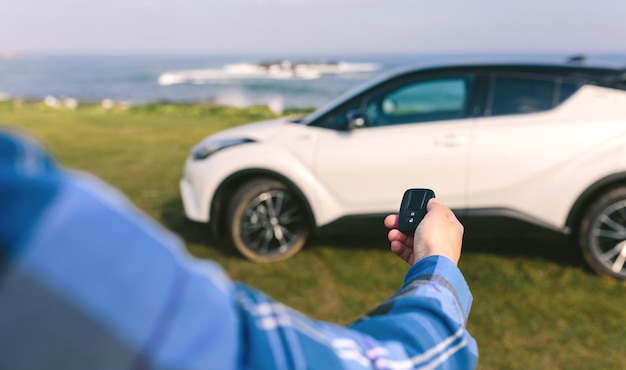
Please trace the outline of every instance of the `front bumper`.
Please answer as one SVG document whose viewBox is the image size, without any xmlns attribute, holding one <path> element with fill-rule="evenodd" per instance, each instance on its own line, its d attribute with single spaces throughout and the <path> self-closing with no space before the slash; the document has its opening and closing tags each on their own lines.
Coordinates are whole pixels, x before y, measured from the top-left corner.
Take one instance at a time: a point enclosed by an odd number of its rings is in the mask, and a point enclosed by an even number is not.
<svg viewBox="0 0 626 370">
<path fill-rule="evenodd" d="M 179 187 L 185 214 L 187 218 L 194 221 L 201 222 L 209 222 L 209 216 L 208 212 L 202 212 L 199 206 L 201 204 L 198 199 L 196 199 L 195 195 L 192 189 L 191 183 L 185 178 L 180 180 Z"/>
</svg>

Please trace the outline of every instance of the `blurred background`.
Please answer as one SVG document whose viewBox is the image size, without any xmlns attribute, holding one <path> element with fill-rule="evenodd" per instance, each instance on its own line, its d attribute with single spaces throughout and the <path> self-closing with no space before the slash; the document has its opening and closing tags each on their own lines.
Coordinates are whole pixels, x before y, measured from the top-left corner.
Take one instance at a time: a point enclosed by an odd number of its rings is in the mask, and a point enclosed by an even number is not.
<svg viewBox="0 0 626 370">
<path fill-rule="evenodd" d="M 506 4 L 493 0 L 480 0 L 469 3 L 458 0 L 431 2 L 401 0 L 383 1 L 361 0 L 260 0 L 212 1 L 186 0 L 171 2 L 162 0 L 60 1 L 25 0 L 3 3 L 0 27 L 0 98 L 10 98 L 93 101 L 111 100 L 132 104 L 158 101 L 177 102 L 206 102 L 239 106 L 262 104 L 278 109 L 319 106 L 359 82 L 385 70 L 403 65 L 464 61 L 506 60 L 561 61 L 574 54 L 585 54 L 591 62 L 623 65 L 626 55 L 623 38 L 626 34 L 626 4 L 618 0 L 551 2 L 535 0 Z M 281 62 L 321 64 L 296 75 L 264 74 L 251 69 L 261 63 Z"/>
</svg>

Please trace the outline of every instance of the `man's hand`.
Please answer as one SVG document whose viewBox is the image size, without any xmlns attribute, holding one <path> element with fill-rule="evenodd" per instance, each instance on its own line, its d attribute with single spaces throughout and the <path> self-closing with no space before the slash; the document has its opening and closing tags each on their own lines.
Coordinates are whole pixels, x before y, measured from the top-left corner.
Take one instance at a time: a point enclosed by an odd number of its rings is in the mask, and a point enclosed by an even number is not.
<svg viewBox="0 0 626 370">
<path fill-rule="evenodd" d="M 419 224 L 413 236 L 406 235 L 396 229 L 398 224 L 398 216 L 394 214 L 386 217 L 384 223 L 387 228 L 391 229 L 388 234 L 388 238 L 391 244 L 392 251 L 411 265 L 428 256 L 439 255 L 447 257 L 456 264 L 458 264 L 461 252 L 462 240 L 464 228 L 450 209 L 435 198 L 431 198 L 427 206 L 427 212 L 424 218 Z"/>
</svg>

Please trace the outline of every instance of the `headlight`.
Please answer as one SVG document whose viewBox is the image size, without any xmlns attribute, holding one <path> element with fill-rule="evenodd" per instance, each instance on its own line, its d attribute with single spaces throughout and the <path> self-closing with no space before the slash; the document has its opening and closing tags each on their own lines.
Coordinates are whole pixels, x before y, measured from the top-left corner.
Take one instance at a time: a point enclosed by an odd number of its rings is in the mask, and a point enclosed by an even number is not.
<svg viewBox="0 0 626 370">
<path fill-rule="evenodd" d="M 245 138 L 235 138 L 233 139 L 226 139 L 211 141 L 204 142 L 200 144 L 193 148 L 191 153 L 193 160 L 201 160 L 205 159 L 216 152 L 223 149 L 233 146 L 248 143 L 254 142 L 254 140 Z"/>
</svg>

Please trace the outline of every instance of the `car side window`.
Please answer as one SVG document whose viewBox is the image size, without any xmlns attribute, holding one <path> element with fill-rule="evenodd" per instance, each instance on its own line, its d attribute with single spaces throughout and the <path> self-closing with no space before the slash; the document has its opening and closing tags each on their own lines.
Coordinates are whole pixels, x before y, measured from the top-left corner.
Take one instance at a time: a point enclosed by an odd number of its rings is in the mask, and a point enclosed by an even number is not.
<svg viewBox="0 0 626 370">
<path fill-rule="evenodd" d="M 555 83 L 554 80 L 511 77 L 495 77 L 492 82 L 491 97 L 491 105 L 490 114 L 491 116 L 540 112 L 551 109 L 553 105 Z"/>
<path fill-rule="evenodd" d="M 456 77 L 415 81 L 390 90 L 374 96 L 367 102 L 364 111 L 365 118 L 370 126 L 382 126 L 420 122 L 446 120 L 463 118 L 468 97 L 468 78 L 462 77 Z"/>
</svg>

